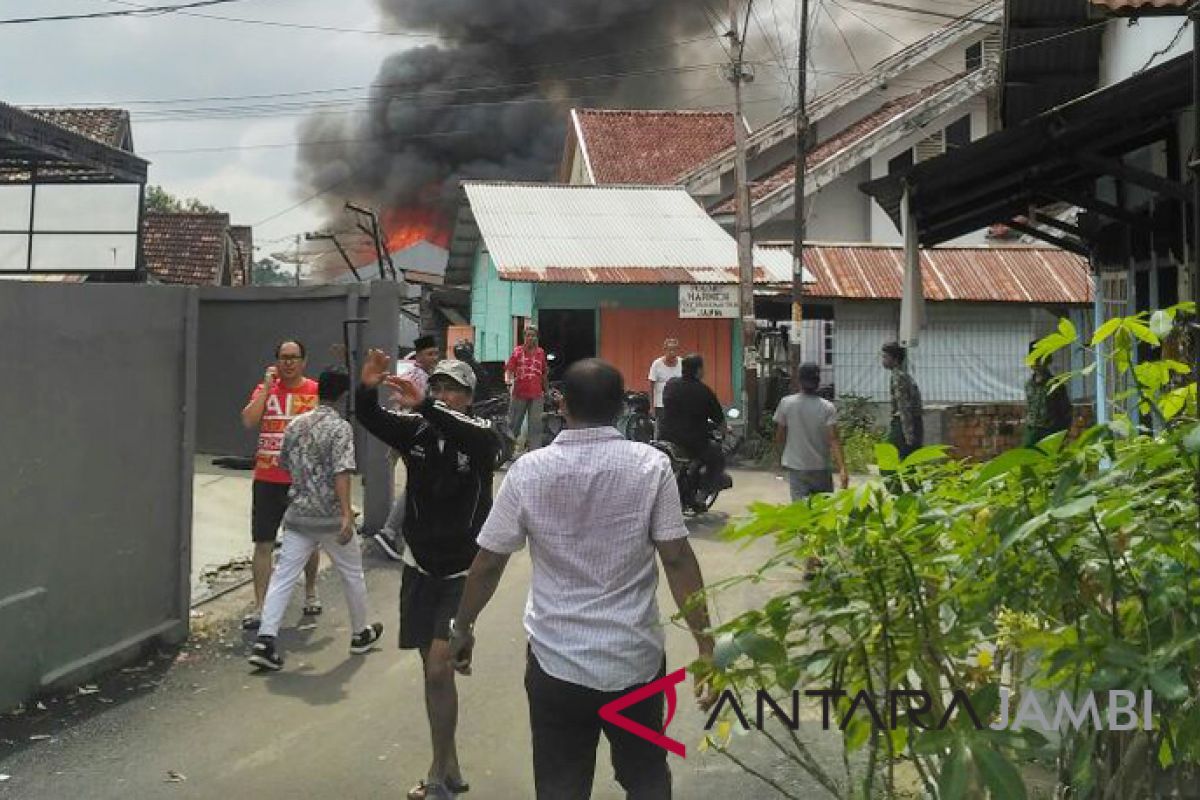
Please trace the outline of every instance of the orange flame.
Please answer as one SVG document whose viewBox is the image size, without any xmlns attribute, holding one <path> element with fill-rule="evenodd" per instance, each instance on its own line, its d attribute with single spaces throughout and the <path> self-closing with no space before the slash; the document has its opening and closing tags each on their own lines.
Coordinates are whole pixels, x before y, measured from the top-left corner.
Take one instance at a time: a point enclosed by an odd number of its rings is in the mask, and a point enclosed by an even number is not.
<svg viewBox="0 0 1200 800">
<path fill-rule="evenodd" d="M 397 252 L 425 241 L 448 250 L 451 232 L 445 215 L 434 209 L 426 207 L 411 207 L 387 210 L 382 214 L 381 222 L 389 254 Z"/>
</svg>

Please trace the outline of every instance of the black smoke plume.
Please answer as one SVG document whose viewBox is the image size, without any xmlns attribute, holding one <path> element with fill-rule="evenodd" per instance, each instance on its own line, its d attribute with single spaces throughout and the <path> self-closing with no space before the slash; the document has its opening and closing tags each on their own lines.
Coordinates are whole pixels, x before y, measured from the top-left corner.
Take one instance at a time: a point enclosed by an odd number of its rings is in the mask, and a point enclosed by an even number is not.
<svg viewBox="0 0 1200 800">
<path fill-rule="evenodd" d="M 718 23 L 702 0 L 379 0 L 387 28 L 437 34 L 439 43 L 401 51 L 386 60 L 375 80 L 368 113 L 356 115 L 315 114 L 302 122 L 299 177 L 310 192 L 322 192 L 332 212 L 346 197 L 383 209 L 450 207 L 461 179 L 547 180 L 555 176 L 561 157 L 568 109 L 573 106 L 669 107 L 686 104 L 692 88 L 720 83 L 718 64 L 724 57 L 714 31 Z"/>
</svg>

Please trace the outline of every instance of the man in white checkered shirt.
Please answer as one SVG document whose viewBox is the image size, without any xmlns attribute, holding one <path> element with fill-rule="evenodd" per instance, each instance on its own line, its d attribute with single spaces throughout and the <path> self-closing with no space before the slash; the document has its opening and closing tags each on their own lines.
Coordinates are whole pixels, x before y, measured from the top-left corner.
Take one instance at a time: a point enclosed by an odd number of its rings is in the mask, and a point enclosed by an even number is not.
<svg viewBox="0 0 1200 800">
<path fill-rule="evenodd" d="M 510 555 L 529 543 L 533 572 L 525 619 L 529 643 L 525 684 L 529 701 L 536 793 L 538 800 L 586 800 L 591 793 L 599 733 L 608 737 L 616 779 L 635 800 L 664 800 L 672 795 L 665 750 L 599 718 L 600 707 L 665 675 L 664 629 L 655 598 L 658 576 L 655 553 L 661 558 L 669 586 L 695 637 L 701 658 L 711 658 L 713 647 L 705 603 L 686 604 L 704 583 L 688 537 L 668 457 L 648 445 L 625 440 L 613 425 L 622 408 L 623 384 L 619 371 L 603 361 L 589 358 L 570 367 L 563 384 L 568 427 L 550 446 L 524 456 L 511 467 L 478 538 L 480 550 L 471 567 L 457 615 L 451 623 L 450 648 L 459 671 L 469 674 L 474 622 L 495 591 Z M 655 732 L 663 730 L 663 693 L 658 693 L 621 713 Z M 714 699 L 699 680 L 696 694 L 706 706 Z"/>
</svg>

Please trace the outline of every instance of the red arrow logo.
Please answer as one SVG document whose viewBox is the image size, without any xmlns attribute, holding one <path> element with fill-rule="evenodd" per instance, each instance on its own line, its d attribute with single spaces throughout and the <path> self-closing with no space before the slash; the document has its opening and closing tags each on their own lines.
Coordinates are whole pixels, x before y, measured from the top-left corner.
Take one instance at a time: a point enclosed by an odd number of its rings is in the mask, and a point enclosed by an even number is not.
<svg viewBox="0 0 1200 800">
<path fill-rule="evenodd" d="M 674 717 L 677 703 L 676 685 L 686 680 L 686 669 L 681 668 L 676 671 L 652 682 L 601 707 L 598 713 L 602 719 L 653 744 L 686 759 L 686 748 L 684 744 L 663 735 Z M 665 695 L 667 708 L 666 719 L 661 732 L 653 730 L 623 716 L 620 712 L 629 707 L 660 692 Z"/>
</svg>

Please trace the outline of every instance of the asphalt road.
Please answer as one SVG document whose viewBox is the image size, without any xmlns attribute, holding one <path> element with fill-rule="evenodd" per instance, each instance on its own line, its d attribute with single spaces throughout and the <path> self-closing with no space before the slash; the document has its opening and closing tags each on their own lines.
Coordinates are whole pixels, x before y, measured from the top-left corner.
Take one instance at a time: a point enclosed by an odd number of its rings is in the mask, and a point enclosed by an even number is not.
<svg viewBox="0 0 1200 800">
<path fill-rule="evenodd" d="M 430 753 L 422 698 L 419 656 L 396 649 L 398 568 L 371 556 L 367 576 L 374 616 L 386 624 L 383 646 L 365 657 L 348 655 L 349 632 L 339 585 L 329 570 L 321 577 L 326 613 L 304 630 L 297 606 L 292 607 L 280 641 L 288 661 L 283 673 L 255 675 L 243 661 L 248 641 L 235 624 L 249 597 L 248 587 L 204 606 L 194 623 L 194 637 L 180 654 L 165 654 L 97 682 L 96 691 L 48 702 L 46 709 L 0 718 L 0 798 L 44 799 L 239 798 L 399 798 L 426 770 Z M 514 556 L 498 593 L 479 622 L 474 676 L 460 679 L 459 750 L 473 800 L 532 798 L 532 774 L 523 676 L 525 643 L 521 620 L 530 573 L 527 555 Z M 686 760 L 671 756 L 677 798 L 767 798 L 779 795 L 717 753 L 698 751 L 705 718 L 682 694 L 679 712 L 668 732 L 689 746 Z M 762 543 L 746 550 L 717 538 L 721 527 L 753 501 L 784 501 L 784 483 L 767 473 L 735 472 L 735 489 L 723 495 L 713 513 L 692 523 L 694 543 L 708 582 L 750 570 L 770 552 Z M 733 751 L 804 798 L 824 794 L 770 747 L 763 736 L 753 733 L 735 739 Z M 668 632 L 668 669 L 681 667 L 696 655 L 687 632 L 673 627 Z M 593 797 L 604 800 L 623 797 L 601 746 Z M 726 593 L 717 606 L 718 620 L 753 605 L 757 588 Z M 826 763 L 835 762 L 836 736 L 807 729 Z M 659 597 L 664 616 L 675 610 L 663 580 Z"/>
</svg>

